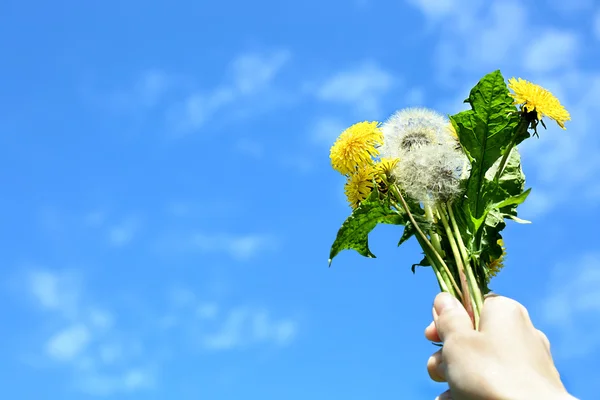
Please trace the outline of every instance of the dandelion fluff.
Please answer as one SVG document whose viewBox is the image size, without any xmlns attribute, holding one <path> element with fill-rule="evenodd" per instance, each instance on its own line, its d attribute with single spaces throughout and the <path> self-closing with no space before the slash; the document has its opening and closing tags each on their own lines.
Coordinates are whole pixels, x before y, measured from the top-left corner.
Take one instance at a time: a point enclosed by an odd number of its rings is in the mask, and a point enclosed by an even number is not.
<svg viewBox="0 0 600 400">
<path fill-rule="evenodd" d="M 399 162 L 394 170 L 398 182 L 407 196 L 416 201 L 423 202 L 447 202 L 460 196 L 463 191 L 463 181 L 469 174 L 468 168 L 469 164 L 464 153 L 455 150 L 451 147 L 438 144 L 434 144 L 421 147 L 418 151 L 408 152 Z"/>
<path fill-rule="evenodd" d="M 390 158 L 401 158 L 408 153 L 414 151 L 422 147 L 430 145 L 449 141 L 450 133 L 448 130 L 448 125 L 449 121 L 442 115 L 434 111 L 424 108 L 408 108 L 399 111 L 392 115 L 381 127 L 384 138 L 384 143 L 380 150 L 382 156 Z"/>
</svg>

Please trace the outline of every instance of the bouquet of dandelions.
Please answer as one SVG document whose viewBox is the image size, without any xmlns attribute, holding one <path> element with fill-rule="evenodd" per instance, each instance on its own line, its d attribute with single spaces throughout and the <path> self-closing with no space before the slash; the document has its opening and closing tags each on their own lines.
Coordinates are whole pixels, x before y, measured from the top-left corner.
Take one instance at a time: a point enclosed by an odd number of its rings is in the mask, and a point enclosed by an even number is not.
<svg viewBox="0 0 600 400">
<path fill-rule="evenodd" d="M 331 248 L 329 263 L 343 249 L 354 249 L 363 256 L 375 258 L 368 245 L 368 234 L 378 223 L 404 225 L 398 246 L 415 235 L 425 257 L 415 266 L 431 267 L 442 291 L 448 292 L 460 300 L 471 317 L 475 328 L 479 327 L 479 317 L 490 280 L 502 268 L 505 251 L 501 234 L 507 218 L 522 224 L 528 222 L 517 217 L 517 206 L 525 201 L 530 191 L 525 189 L 525 181 L 517 145 L 533 134 L 537 136 L 537 128 L 543 117 L 555 120 L 562 129 L 570 114 L 551 93 L 539 86 L 521 79 L 510 79 L 508 86 L 499 70 L 483 77 L 471 91 L 467 101 L 472 108 L 447 118 L 431 110 L 423 108 L 410 108 L 398 111 L 382 124 L 375 122 L 360 122 L 345 130 L 331 147 L 330 156 L 333 168 L 347 177 L 345 193 L 353 211 L 341 227 Z"/>
</svg>

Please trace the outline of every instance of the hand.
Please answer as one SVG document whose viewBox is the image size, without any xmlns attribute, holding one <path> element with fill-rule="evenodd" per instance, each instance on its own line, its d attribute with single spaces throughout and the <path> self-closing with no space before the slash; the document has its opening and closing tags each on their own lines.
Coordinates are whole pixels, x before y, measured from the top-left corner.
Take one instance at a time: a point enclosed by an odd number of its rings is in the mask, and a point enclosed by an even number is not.
<svg viewBox="0 0 600 400">
<path fill-rule="evenodd" d="M 524 306 L 514 300 L 499 296 L 487 296 L 481 315 L 479 331 L 474 330 L 471 320 L 461 303 L 448 293 L 441 293 L 435 298 L 433 312 L 434 320 L 425 330 L 426 339 L 443 343 L 443 348 L 429 358 L 427 366 L 430 377 L 436 382 L 448 382 L 450 389 L 437 398 L 441 400 L 528 400 L 543 399 L 547 400 L 574 399 L 566 392 L 552 358 L 550 350 L 550 343 L 545 335 L 534 327 Z"/>
</svg>

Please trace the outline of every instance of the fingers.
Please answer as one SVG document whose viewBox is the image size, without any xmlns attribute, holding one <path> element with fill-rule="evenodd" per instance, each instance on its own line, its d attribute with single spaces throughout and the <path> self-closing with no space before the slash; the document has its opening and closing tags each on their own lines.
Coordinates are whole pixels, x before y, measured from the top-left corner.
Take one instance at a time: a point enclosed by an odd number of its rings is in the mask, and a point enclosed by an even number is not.
<svg viewBox="0 0 600 400">
<path fill-rule="evenodd" d="M 474 330 L 471 319 L 463 306 L 458 300 L 448 293 L 439 293 L 434 300 L 434 309 L 433 311 L 435 324 L 439 338 L 444 341 L 447 336 L 453 333 L 460 332 L 466 332 Z"/>
<path fill-rule="evenodd" d="M 432 321 L 429 326 L 425 329 L 425 336 L 427 340 L 434 342 L 441 342 L 441 340 L 437 332 L 437 329 L 434 322 Z"/>
<path fill-rule="evenodd" d="M 501 296 L 488 296 L 485 300 L 481 316 L 479 330 L 483 332 L 497 333 L 509 331 L 514 332 L 515 325 L 520 325 L 523 327 L 532 327 L 527 310 L 519 303 L 512 299 Z"/>
<path fill-rule="evenodd" d="M 443 366 L 442 354 L 442 350 L 439 350 L 430 357 L 427 362 L 427 370 L 431 379 L 437 382 L 446 382 L 445 374 Z"/>
<path fill-rule="evenodd" d="M 537 332 L 545 346 L 548 351 L 550 351 L 550 344 L 549 340 L 545 334 L 541 330 L 537 330 Z"/>
<path fill-rule="evenodd" d="M 443 393 L 434 400 L 452 400 L 452 396 L 449 389 L 447 391 Z"/>
</svg>

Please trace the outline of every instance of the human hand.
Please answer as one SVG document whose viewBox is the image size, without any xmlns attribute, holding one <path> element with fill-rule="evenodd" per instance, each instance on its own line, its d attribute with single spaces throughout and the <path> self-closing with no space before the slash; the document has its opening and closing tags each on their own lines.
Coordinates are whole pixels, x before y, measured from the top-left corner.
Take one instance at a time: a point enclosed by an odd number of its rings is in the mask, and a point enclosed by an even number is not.
<svg viewBox="0 0 600 400">
<path fill-rule="evenodd" d="M 426 339 L 443 343 L 443 348 L 431 356 L 426 364 L 430 377 L 436 382 L 448 382 L 450 389 L 438 397 L 439 400 L 532 400 L 541 399 L 550 400 L 575 399 L 566 392 L 554 364 L 550 350 L 550 344 L 546 336 L 534 327 L 524 306 L 509 298 L 494 295 L 486 298 L 481 314 L 479 332 L 474 329 L 470 318 L 462 304 L 448 293 L 440 293 L 435 298 L 433 312 L 434 320 L 425 330 Z"/>
</svg>

